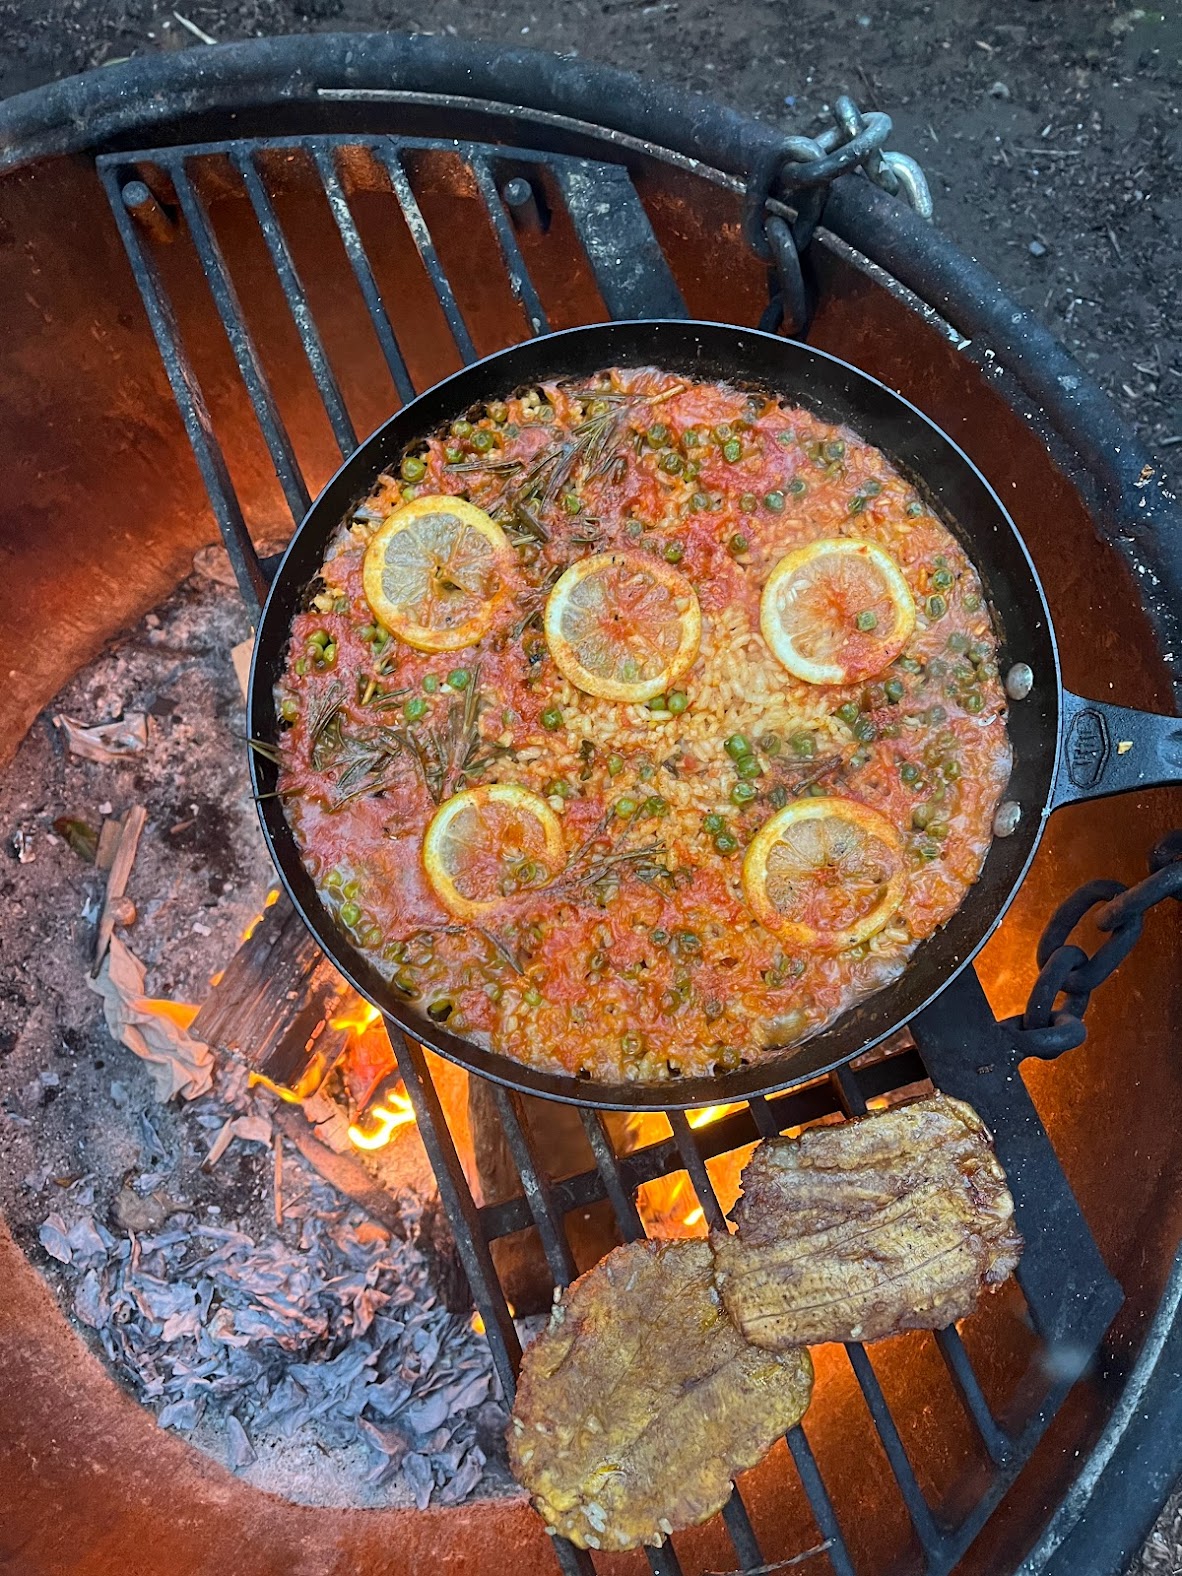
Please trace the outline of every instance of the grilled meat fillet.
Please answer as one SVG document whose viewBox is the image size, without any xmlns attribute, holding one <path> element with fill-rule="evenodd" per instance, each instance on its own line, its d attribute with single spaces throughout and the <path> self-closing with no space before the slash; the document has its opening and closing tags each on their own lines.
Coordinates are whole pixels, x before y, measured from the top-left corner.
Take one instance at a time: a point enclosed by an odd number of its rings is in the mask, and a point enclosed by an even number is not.
<svg viewBox="0 0 1182 1576">
<path fill-rule="evenodd" d="M 879 1114 L 761 1144 L 742 1174 L 743 1194 L 732 1214 L 738 1234 L 712 1233 L 716 1282 L 728 1313 L 747 1340 L 775 1352 L 830 1341 L 870 1341 L 912 1328 L 943 1328 L 973 1309 L 983 1288 L 997 1286 L 1014 1271 L 1022 1246 L 1005 1177 L 980 1117 L 966 1103 L 938 1094 Z"/>
<path fill-rule="evenodd" d="M 615 1551 L 660 1542 L 672 1531 L 705 1521 L 725 1504 L 733 1476 L 758 1462 L 776 1439 L 803 1416 L 812 1390 L 812 1364 L 806 1351 L 772 1354 L 747 1344 L 725 1316 L 714 1285 L 710 1244 L 698 1241 L 636 1242 L 617 1249 L 565 1291 L 546 1328 L 525 1353 L 508 1439 L 511 1468 L 550 1527 L 582 1547 Z"/>
</svg>

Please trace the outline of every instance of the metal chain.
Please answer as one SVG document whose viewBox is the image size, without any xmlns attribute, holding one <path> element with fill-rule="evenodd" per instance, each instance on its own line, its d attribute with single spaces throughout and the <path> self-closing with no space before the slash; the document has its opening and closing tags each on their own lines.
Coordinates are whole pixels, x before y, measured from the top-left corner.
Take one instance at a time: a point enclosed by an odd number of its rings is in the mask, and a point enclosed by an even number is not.
<svg viewBox="0 0 1182 1576">
<path fill-rule="evenodd" d="M 1083 1019 L 1093 991 L 1111 976 L 1132 950 L 1141 935 L 1146 912 L 1167 898 L 1182 900 L 1182 831 L 1171 832 L 1149 853 L 1150 876 L 1130 888 L 1115 880 L 1095 880 L 1084 885 L 1055 911 L 1043 932 L 1036 955 L 1040 970 L 1023 1013 L 1003 1023 L 1015 1035 L 1021 1055 L 1050 1059 L 1081 1044 L 1087 1036 Z M 1091 955 L 1068 939 L 1077 926 L 1094 909 L 1093 923 L 1108 936 Z"/>
<path fill-rule="evenodd" d="M 789 334 L 803 334 L 811 317 L 811 302 L 800 259 L 811 241 L 821 217 L 831 181 L 860 167 L 867 178 L 890 194 L 903 197 L 925 220 L 932 217 L 930 189 L 921 167 L 909 156 L 884 149 L 893 124 L 889 116 L 880 112 L 862 113 L 851 98 L 842 94 L 832 107 L 835 124 L 815 137 L 789 136 L 777 144 L 753 171 L 746 193 L 745 228 L 747 239 L 759 257 L 769 264 L 769 303 L 759 327 L 774 332 L 783 326 Z M 782 216 L 767 213 L 767 205 L 776 190 L 795 192 L 796 220 L 790 225 Z"/>
</svg>

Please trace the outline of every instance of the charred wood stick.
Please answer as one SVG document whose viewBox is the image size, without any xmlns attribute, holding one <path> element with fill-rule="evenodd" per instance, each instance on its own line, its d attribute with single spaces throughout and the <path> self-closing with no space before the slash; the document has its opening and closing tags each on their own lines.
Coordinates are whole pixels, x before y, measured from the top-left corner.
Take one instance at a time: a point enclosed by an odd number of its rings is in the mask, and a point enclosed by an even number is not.
<svg viewBox="0 0 1182 1576">
<path fill-rule="evenodd" d="M 118 844 L 110 867 L 103 908 L 100 916 L 96 939 L 96 947 L 91 972 L 92 977 L 96 977 L 108 949 L 115 925 L 119 902 L 124 896 L 147 817 L 146 807 L 134 804 L 123 817 Z"/>
</svg>

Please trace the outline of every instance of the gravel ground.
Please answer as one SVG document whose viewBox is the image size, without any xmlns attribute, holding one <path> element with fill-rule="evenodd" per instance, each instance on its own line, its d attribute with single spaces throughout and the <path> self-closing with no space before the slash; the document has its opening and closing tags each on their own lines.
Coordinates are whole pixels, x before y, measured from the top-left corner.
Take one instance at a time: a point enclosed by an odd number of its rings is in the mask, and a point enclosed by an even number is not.
<svg viewBox="0 0 1182 1576">
<path fill-rule="evenodd" d="M 1182 211 L 1175 168 L 1182 159 L 1182 11 L 1133 8 L 1119 0 L 1053 7 L 1044 0 L 863 0 L 859 9 L 822 0 L 731 0 L 566 0 L 562 5 L 502 7 L 483 0 L 438 0 L 429 7 L 358 0 L 189 0 L 183 15 L 218 42 L 284 32 L 381 28 L 436 32 L 573 53 L 638 69 L 738 105 L 790 130 L 815 130 L 829 100 L 841 90 L 895 117 L 892 145 L 919 158 L 930 176 L 940 225 L 992 269 L 1014 296 L 1044 319 L 1113 397 L 1169 474 L 1182 446 L 1182 322 L 1176 254 Z M 119 58 L 198 44 L 170 7 L 139 0 L 0 0 L 0 96 Z M 1182 1499 L 1168 1506 L 1133 1573 L 1182 1573 Z"/>
</svg>

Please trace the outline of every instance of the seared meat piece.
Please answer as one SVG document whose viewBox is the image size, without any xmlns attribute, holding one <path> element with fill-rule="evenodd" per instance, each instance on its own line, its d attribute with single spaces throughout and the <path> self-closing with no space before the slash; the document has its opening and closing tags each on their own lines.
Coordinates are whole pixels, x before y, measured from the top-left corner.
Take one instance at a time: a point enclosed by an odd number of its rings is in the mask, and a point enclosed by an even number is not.
<svg viewBox="0 0 1182 1576">
<path fill-rule="evenodd" d="M 778 1437 L 802 1417 L 812 1392 L 812 1364 L 806 1351 L 770 1354 L 745 1343 L 719 1306 L 709 1244 L 696 1241 L 635 1242 L 614 1251 L 564 1292 L 547 1328 L 525 1352 L 508 1440 L 511 1467 L 547 1524 L 582 1547 L 614 1551 L 659 1542 L 672 1531 L 704 1521 L 726 1504 L 733 1476 L 758 1462 Z"/>
<path fill-rule="evenodd" d="M 738 1235 L 714 1232 L 715 1279 L 728 1313 L 747 1340 L 776 1352 L 811 1343 L 873 1340 L 912 1328 L 943 1328 L 972 1310 L 983 1287 L 996 1287 L 1014 1271 L 1022 1246 L 1005 1177 L 980 1118 L 966 1103 L 938 1094 L 883 1113 L 761 1144 L 742 1174 L 743 1194 L 732 1213 Z"/>
</svg>

